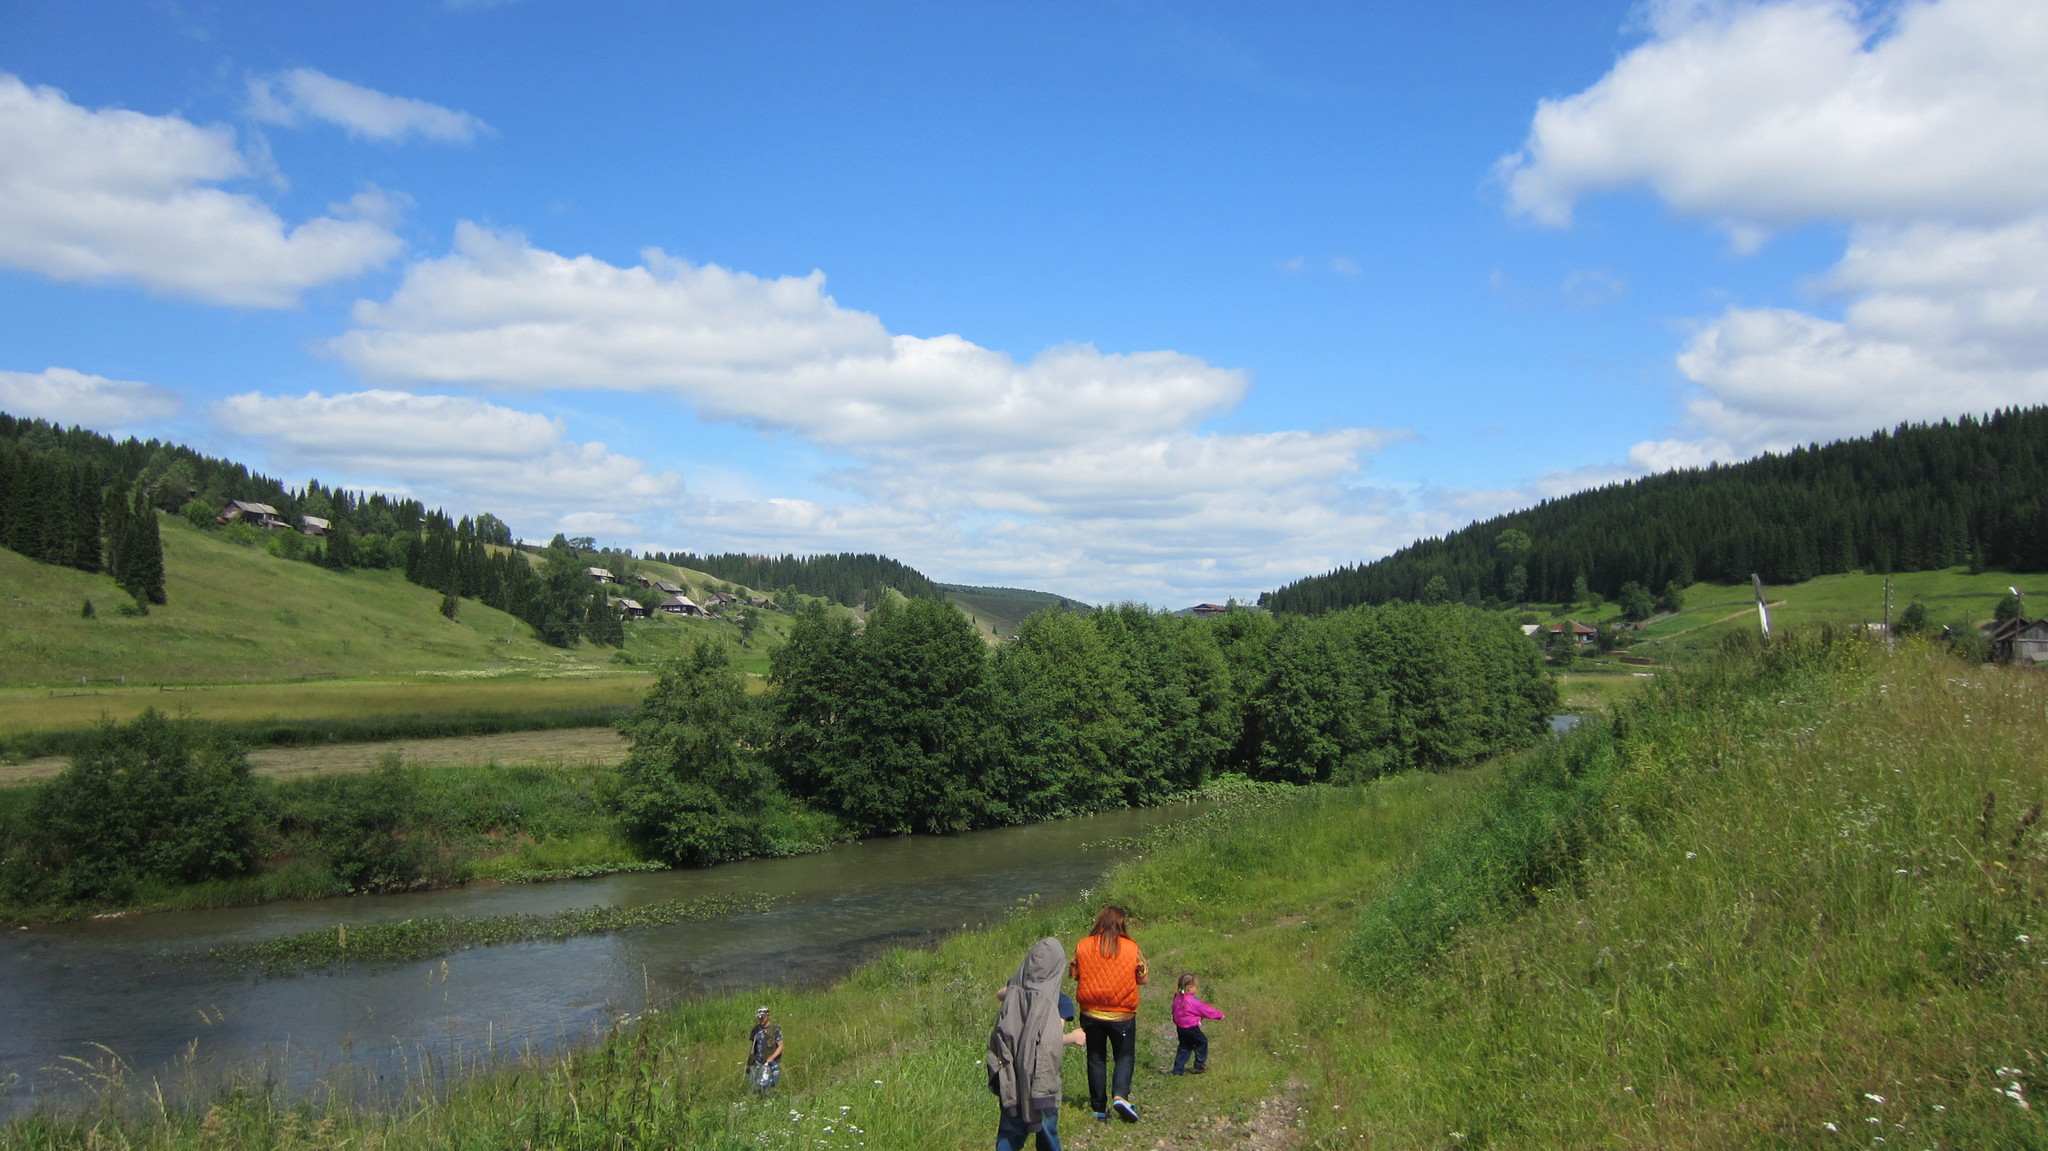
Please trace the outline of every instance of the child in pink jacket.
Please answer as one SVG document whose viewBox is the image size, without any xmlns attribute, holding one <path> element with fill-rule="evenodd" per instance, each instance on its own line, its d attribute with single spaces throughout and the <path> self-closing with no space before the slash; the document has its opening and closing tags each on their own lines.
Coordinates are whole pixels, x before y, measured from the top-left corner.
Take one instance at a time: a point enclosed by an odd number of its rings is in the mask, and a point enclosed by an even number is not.
<svg viewBox="0 0 2048 1151">
<path fill-rule="evenodd" d="M 1189 1055 L 1193 1055 L 1193 1074 L 1206 1073 L 1208 1040 L 1201 1027 L 1203 1019 L 1223 1020 L 1225 1013 L 1197 998 L 1198 980 L 1193 974 L 1181 974 L 1178 980 L 1178 991 L 1171 999 L 1171 1017 L 1178 1034 L 1178 1045 L 1172 1075 L 1186 1074 Z"/>
</svg>

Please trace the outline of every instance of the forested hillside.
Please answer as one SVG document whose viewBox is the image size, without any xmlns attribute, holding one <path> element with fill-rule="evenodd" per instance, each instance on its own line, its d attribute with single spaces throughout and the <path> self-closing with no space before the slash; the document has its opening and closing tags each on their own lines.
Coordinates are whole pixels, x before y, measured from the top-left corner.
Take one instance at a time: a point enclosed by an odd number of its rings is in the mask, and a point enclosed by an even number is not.
<svg viewBox="0 0 2048 1151">
<path fill-rule="evenodd" d="M 1383 559 L 1296 581 L 1261 598 L 1272 610 L 1315 613 L 1359 604 L 1447 599 L 1472 603 L 1556 602 L 1573 597 L 1576 580 L 1593 592 L 1616 597 L 1629 582 L 1653 590 L 1700 581 L 1737 583 L 1758 572 L 1767 583 L 1785 584 L 1857 569 L 1882 572 L 1931 570 L 1963 563 L 2020 570 L 2048 570 L 2048 408 L 2036 407 L 1929 425 L 1908 425 L 1862 438 L 1765 456 L 1739 464 L 1680 470 L 1563 497 L 1413 544 Z"/>
<path fill-rule="evenodd" d="M 944 599 L 944 589 L 919 571 L 889 557 L 863 553 L 770 556 L 729 553 L 710 555 L 677 552 L 649 554 L 647 558 L 702 572 L 730 582 L 757 589 L 791 590 L 866 609 L 880 603 L 889 589 L 911 598 Z"/>
</svg>

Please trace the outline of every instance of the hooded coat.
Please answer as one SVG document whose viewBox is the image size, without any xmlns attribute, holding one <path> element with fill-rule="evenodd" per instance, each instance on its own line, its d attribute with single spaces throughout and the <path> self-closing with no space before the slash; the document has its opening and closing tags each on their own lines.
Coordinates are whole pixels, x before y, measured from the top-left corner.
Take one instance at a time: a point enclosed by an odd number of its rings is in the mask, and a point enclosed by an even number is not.
<svg viewBox="0 0 2048 1151">
<path fill-rule="evenodd" d="M 1066 954 L 1058 939 L 1046 938 L 1036 943 L 1008 984 L 996 1024 L 989 1039 L 986 1062 L 991 1089 L 997 1094 L 1001 1107 L 1019 1118 L 1029 1128 L 1035 1128 L 1043 1113 L 1056 1110 L 1061 1094 L 1062 1027 L 1059 1012 L 1060 986 Z"/>
</svg>

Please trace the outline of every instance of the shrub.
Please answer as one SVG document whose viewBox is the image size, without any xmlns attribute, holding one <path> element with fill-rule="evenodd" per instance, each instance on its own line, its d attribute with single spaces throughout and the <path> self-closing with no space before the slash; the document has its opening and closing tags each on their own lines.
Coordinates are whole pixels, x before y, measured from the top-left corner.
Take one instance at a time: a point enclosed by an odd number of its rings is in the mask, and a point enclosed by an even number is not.
<svg viewBox="0 0 2048 1151">
<path fill-rule="evenodd" d="M 18 901 L 49 899 L 68 902 L 127 899 L 143 879 L 191 882 L 239 875 L 251 869 L 257 857 L 256 841 L 268 804 L 240 749 L 194 723 L 172 720 L 151 709 L 126 726 L 104 721 L 77 752 L 70 768 L 39 790 L 22 821 L 19 852 L 10 860 L 7 895 Z"/>
</svg>

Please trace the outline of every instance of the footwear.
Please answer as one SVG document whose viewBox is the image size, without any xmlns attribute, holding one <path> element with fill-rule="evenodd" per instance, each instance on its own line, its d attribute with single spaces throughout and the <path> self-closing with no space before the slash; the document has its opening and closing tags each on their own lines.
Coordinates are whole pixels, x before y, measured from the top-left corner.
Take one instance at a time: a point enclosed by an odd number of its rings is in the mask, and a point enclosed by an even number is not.
<svg viewBox="0 0 2048 1151">
<path fill-rule="evenodd" d="M 1127 1101 L 1121 1098 L 1117 1098 L 1112 1101 L 1111 1106 L 1119 1118 L 1128 1123 L 1136 1123 L 1139 1117 L 1136 1108 Z"/>
<path fill-rule="evenodd" d="M 1101 1121 L 1107 1121 L 1109 1117 L 1107 1113 L 1098 1111 L 1093 1113 L 1094 1119 Z"/>
<path fill-rule="evenodd" d="M 1206 1074 L 1208 1068 L 1204 1067 L 1196 1067 L 1190 1070 L 1192 1074 Z"/>
</svg>

